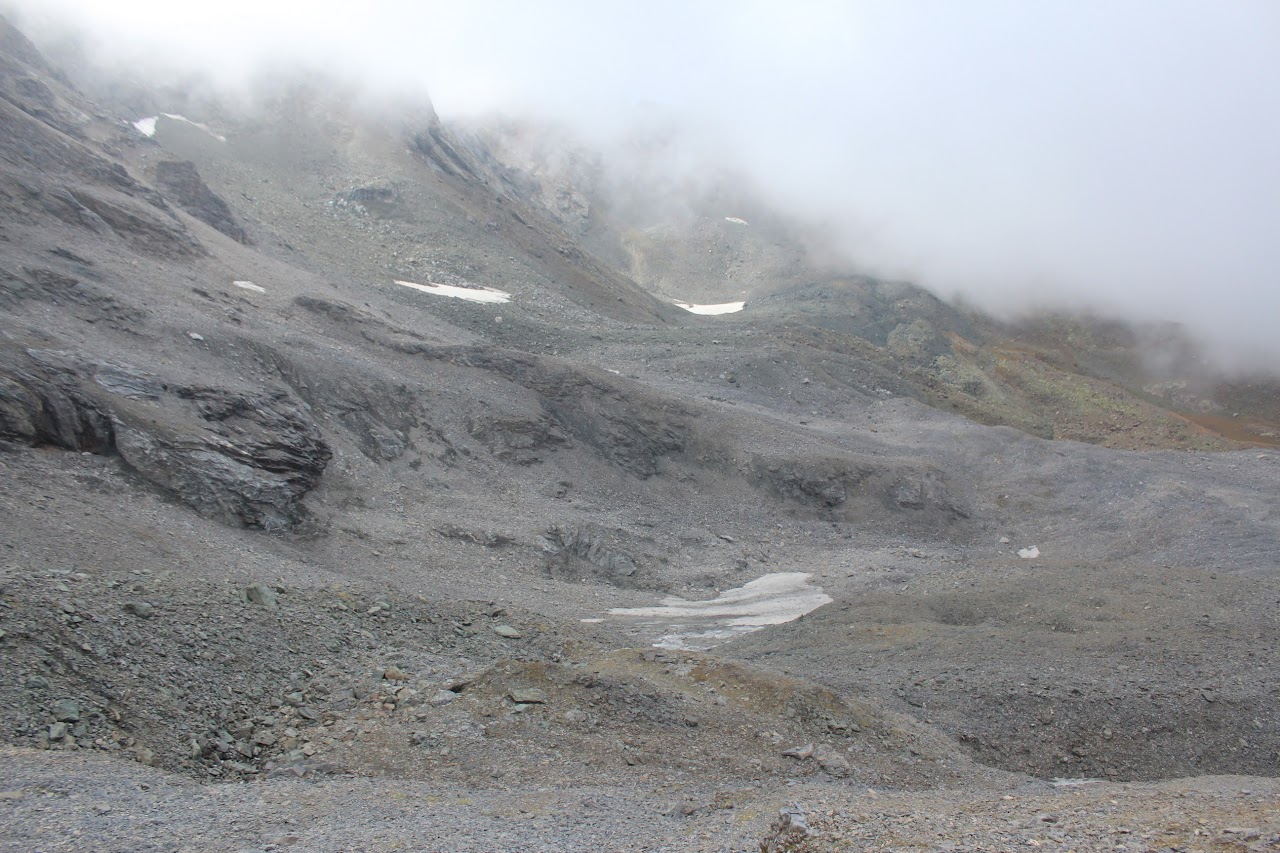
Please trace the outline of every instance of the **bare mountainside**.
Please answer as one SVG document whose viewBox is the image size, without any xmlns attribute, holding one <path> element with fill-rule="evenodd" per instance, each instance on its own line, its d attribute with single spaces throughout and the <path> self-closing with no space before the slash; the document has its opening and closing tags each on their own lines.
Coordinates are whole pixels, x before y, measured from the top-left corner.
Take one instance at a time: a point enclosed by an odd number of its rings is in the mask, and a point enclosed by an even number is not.
<svg viewBox="0 0 1280 853">
<path fill-rule="evenodd" d="M 1040 320 L 1016 330 L 942 302 L 915 286 L 820 269 L 788 224 L 735 204 L 690 217 L 704 197 L 655 224 L 650 204 L 605 204 L 603 178 L 504 129 L 453 128 L 421 104 L 374 104 L 316 79 L 280 86 L 251 110 L 64 75 L 10 25 L 0 26 L 0 707 L 4 850 L 580 850 L 987 849 L 1266 850 L 1280 842 L 1277 640 L 1280 457 L 1263 434 L 1276 417 L 1268 379 L 1196 385 L 1169 359 L 1158 377 L 1133 353 L 1139 334 L 1091 321 Z M 1249 421 L 1232 435 L 1178 409 L 1216 406 Z M 747 302 L 736 314 L 692 314 L 672 303 Z"/>
</svg>

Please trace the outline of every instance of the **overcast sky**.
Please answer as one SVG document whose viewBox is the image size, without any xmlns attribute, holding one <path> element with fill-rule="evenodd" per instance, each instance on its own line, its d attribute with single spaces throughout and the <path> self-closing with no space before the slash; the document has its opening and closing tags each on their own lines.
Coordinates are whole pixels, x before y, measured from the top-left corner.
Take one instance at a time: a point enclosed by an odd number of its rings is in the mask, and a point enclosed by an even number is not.
<svg viewBox="0 0 1280 853">
<path fill-rule="evenodd" d="M 832 226 L 848 256 L 877 271 L 909 277 L 945 295 L 961 293 L 994 310 L 1040 303 L 1099 307 L 1146 319 L 1184 321 L 1232 354 L 1261 358 L 1280 370 L 1280 9 L 1274 0 L 1180 0 L 888 2 L 607 2 L 603 0 L 298 2 L 226 0 L 196 3 L 83 0 L 17 0 L 24 20 L 34 27 L 40 15 L 78 22 L 112 55 L 207 69 L 229 83 L 243 82 L 265 62 L 307 64 L 361 74 L 379 86 L 427 90 L 443 118 L 500 111 L 556 117 L 595 141 L 613 138 L 647 115 L 686 121 L 702 150 L 748 172 L 787 209 Z"/>
</svg>

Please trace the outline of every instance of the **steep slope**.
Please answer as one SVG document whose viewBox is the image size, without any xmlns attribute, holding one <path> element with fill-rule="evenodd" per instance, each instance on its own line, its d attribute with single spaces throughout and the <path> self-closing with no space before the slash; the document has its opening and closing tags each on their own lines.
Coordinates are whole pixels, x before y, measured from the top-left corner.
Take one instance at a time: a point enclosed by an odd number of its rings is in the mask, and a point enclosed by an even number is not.
<svg viewBox="0 0 1280 853">
<path fill-rule="evenodd" d="M 3 839 L 13 848 L 127 845 L 159 835 L 215 850 L 234 845 L 392 848 L 412 835 L 467 849 L 750 848 L 793 795 L 845 801 L 868 787 L 1018 791 L 1061 767 L 1140 780 L 1184 772 L 1273 773 L 1280 744 L 1274 671 L 1274 556 L 1280 549 L 1274 452 L 1128 453 L 973 423 L 934 406 L 928 371 L 986 325 L 911 286 L 838 275 L 757 291 L 758 311 L 692 316 L 653 296 L 547 203 L 536 177 L 502 162 L 483 137 L 444 126 L 425 105 L 368 106 L 355 91 L 308 80 L 275 87 L 253 108 L 173 106 L 192 115 L 116 115 L 72 87 L 23 37 L 4 24 L 0 117 L 0 517 L 5 519 L 0 585 L 0 731 L 14 772 Z M 644 648 L 674 628 L 609 612 L 654 607 L 672 595 L 701 600 L 777 572 L 804 573 L 834 601 L 802 618 L 708 653 Z M 209 802 L 236 802 L 250 786 L 193 786 L 188 781 L 262 781 L 244 826 L 208 826 Z M 54 788 L 99 807 L 65 837 L 40 808 Z M 992 710 L 995 699 L 1070 654 L 1064 682 Z M 1087 703 L 1104 692 L 1115 701 L 1116 737 L 1096 739 Z M 132 822 L 121 802 L 169 809 L 164 832 Z M 1052 739 L 1027 734 L 1023 725 L 1047 705 L 1057 708 Z M 1143 682 L 1202 698 L 1151 701 Z M 436 815 L 480 818 L 464 839 Z M 1142 678 L 1097 676 L 1114 659 Z M 1252 727 L 1237 751 L 1228 734 L 1242 720 Z"/>
</svg>

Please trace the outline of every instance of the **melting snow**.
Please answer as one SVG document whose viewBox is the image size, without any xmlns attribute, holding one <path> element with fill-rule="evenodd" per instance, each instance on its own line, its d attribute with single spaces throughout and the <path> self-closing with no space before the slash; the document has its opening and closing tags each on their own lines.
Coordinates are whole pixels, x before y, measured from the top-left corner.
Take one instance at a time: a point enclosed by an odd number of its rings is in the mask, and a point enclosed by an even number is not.
<svg viewBox="0 0 1280 853">
<path fill-rule="evenodd" d="M 633 619 L 641 624 L 664 629 L 666 633 L 653 645 L 663 648 L 704 650 L 735 637 L 772 625 L 789 622 L 833 600 L 820 589 L 809 585 L 810 573 L 788 572 L 767 574 L 739 588 L 731 589 L 708 601 L 689 601 L 677 596 L 666 597 L 661 606 L 636 608 L 614 608 L 609 611 L 610 616 Z"/>
<path fill-rule="evenodd" d="M 674 299 L 674 304 L 694 314 L 707 315 L 716 315 L 740 312 L 745 307 L 745 302 L 737 302 L 714 304 L 693 304 Z"/>
<path fill-rule="evenodd" d="M 259 293 L 265 293 L 266 289 L 250 281 L 240 280 L 236 280 L 231 283 L 236 287 Z"/>
<path fill-rule="evenodd" d="M 200 129 L 216 139 L 225 142 L 225 137 L 215 133 L 206 125 L 192 121 L 183 116 L 176 114 L 163 113 L 157 116 L 143 118 L 133 122 L 133 126 L 141 133 L 149 138 L 155 136 L 158 120 L 162 117 L 177 121 L 184 122 Z"/>
<path fill-rule="evenodd" d="M 423 284 L 400 280 L 395 280 L 396 284 L 431 294 L 487 303 L 506 303 L 510 301 L 512 295 L 503 291 L 487 287 L 473 288 L 433 283 Z"/>
<path fill-rule="evenodd" d="M 744 225 L 745 226 L 750 224 L 747 221 L 741 218 L 737 217 L 729 216 L 724 217 L 725 221 L 736 224 Z"/>
<path fill-rule="evenodd" d="M 1034 559 L 1040 557 L 1040 551 L 1037 546 L 1033 545 L 1029 547 L 1018 550 L 1018 556 L 1024 559 Z"/>
</svg>

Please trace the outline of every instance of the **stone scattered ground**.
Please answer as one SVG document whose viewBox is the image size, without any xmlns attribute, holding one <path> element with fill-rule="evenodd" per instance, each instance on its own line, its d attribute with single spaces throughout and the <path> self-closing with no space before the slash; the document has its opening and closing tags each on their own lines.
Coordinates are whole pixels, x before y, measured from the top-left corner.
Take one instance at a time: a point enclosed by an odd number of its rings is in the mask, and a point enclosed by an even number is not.
<svg viewBox="0 0 1280 853">
<path fill-rule="evenodd" d="M 915 287 L 807 266 L 805 241 L 742 194 L 690 202 L 734 208 L 653 227 L 641 201 L 603 205 L 592 169 L 569 167 L 576 189 L 513 136 L 447 126 L 425 108 L 387 115 L 340 86 L 301 81 L 246 112 L 193 93 L 146 94 L 78 69 L 77 87 L 13 28 L 0 22 L 0 739 L 0 846 L 7 850 L 576 850 L 949 849 L 1259 850 L 1276 848 L 1280 741 L 1276 556 L 1280 553 L 1273 379 L 1204 386 L 1140 373 L 1134 336 L 1078 320 L 1010 328 L 955 310 Z M 610 609 L 652 607 L 670 594 L 703 601 L 772 572 L 807 572 L 832 602 L 797 620 L 700 652 L 652 649 L 668 627 L 609 617 Z M 440 298 L 393 285 L 395 279 L 498 288 L 513 296 L 503 305 Z M 748 311 L 697 318 L 666 300 L 730 301 L 748 289 Z M 148 138 L 130 122 L 168 111 L 209 126 L 161 118 Z M 1107 780 L 1053 788 L 1056 776 Z"/>
<path fill-rule="evenodd" d="M 904 795 L 868 791 L 855 798 L 828 799 L 816 791 L 803 808 L 783 809 L 760 849 L 767 852 L 859 850 L 934 851 L 1083 850 L 1142 851 L 1273 851 L 1280 842 L 1280 811 L 1276 781 L 1244 777 L 1222 776 L 1127 786 L 1092 783 L 1053 788 L 1040 784 L 1002 791 L 956 792 Z"/>
</svg>

